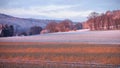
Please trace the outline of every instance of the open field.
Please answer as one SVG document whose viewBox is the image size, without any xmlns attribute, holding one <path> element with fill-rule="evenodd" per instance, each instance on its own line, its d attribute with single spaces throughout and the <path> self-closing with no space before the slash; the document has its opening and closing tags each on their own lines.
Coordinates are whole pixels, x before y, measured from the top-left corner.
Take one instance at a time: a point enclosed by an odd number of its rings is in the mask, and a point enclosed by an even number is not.
<svg viewBox="0 0 120 68">
<path fill-rule="evenodd" d="M 0 38 L 0 42 L 62 42 L 60 43 L 66 42 L 81 43 L 97 44 L 120 44 L 120 30 L 116 30 L 102 31 L 97 31 L 81 30 L 77 30 L 79 31 L 64 32 L 53 33 L 45 34 L 31 36 L 27 36 L 17 37 L 16 35 L 16 37 Z"/>
<path fill-rule="evenodd" d="M 120 66 L 120 32 L 119 30 L 101 31 L 95 31 L 83 30 L 79 30 L 81 31 L 77 31 L 65 32 L 55 33 L 39 35 L 30 36 L 14 37 L 0 38 L 0 68 L 119 68 Z"/>
<path fill-rule="evenodd" d="M 89 44 L 71 43 L 51 43 L 53 42 L 45 43 L 37 43 L 33 42 L 25 43 L 26 42 L 22 43 L 12 42 L 7 43 L 1 42 L 0 45 L 0 68 L 4 66 L 4 68 L 13 68 L 15 66 L 21 67 L 22 64 L 22 68 L 24 68 L 28 67 L 35 68 L 33 67 L 39 68 L 40 66 L 44 66 L 40 68 L 59 68 L 57 67 L 64 68 L 78 68 L 82 67 L 84 68 L 88 68 L 92 66 L 96 68 L 98 65 L 98 68 L 99 68 L 102 64 L 103 68 L 113 68 L 114 65 L 114 68 L 118 68 L 120 64 L 120 45 L 118 44 Z M 9 65 L 9 67 L 5 67 L 5 65 Z M 70 66 L 74 65 L 73 66 L 73 67 Z M 44 67 L 47 66 L 49 67 Z M 30 64 L 30 67 L 29 66 Z"/>
</svg>

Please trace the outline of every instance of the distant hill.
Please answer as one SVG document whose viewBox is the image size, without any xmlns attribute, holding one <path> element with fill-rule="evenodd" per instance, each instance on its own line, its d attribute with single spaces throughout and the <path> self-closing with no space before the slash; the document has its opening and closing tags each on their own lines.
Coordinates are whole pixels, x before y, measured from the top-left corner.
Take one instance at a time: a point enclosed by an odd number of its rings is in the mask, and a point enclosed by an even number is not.
<svg viewBox="0 0 120 68">
<path fill-rule="evenodd" d="M 15 29 L 16 32 L 22 32 L 20 31 L 24 32 L 22 31 L 28 31 L 30 27 L 35 26 L 39 26 L 43 28 L 50 22 L 55 21 L 56 22 L 60 22 L 60 20 L 47 20 L 39 19 L 25 18 L 21 18 L 15 17 L 8 15 L 0 13 L 0 24 L 4 24 L 13 25 Z"/>
</svg>

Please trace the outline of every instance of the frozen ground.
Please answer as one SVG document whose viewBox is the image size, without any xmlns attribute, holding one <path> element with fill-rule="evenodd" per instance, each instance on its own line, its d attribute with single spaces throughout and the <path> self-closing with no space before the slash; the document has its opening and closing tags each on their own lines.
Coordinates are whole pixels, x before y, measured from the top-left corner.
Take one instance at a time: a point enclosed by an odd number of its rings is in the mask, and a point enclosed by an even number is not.
<svg viewBox="0 0 120 68">
<path fill-rule="evenodd" d="M 15 37 L 1 38 L 0 37 L 0 42 L 66 42 L 81 43 L 89 43 L 104 44 L 120 44 L 120 30 L 116 30 L 102 31 L 90 31 L 87 29 L 83 30 L 73 31 L 67 32 L 63 32 L 53 33 L 45 34 L 30 36 Z"/>
</svg>

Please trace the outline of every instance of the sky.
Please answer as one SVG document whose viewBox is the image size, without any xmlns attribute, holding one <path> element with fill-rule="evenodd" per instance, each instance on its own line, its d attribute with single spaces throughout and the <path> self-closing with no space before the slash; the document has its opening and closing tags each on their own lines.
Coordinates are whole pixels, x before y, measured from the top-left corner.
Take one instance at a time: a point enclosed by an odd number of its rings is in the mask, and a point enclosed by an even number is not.
<svg viewBox="0 0 120 68">
<path fill-rule="evenodd" d="M 2 13 L 10 15 L 17 17 L 25 18 L 29 18 L 44 19 L 51 19 L 60 20 L 69 19 L 76 22 L 82 22 L 86 20 L 87 20 L 87 18 L 91 12 L 105 13 L 105 12 L 109 10 L 111 11 L 116 10 L 120 10 L 120 0 L 0 0 L 0 13 Z"/>
</svg>

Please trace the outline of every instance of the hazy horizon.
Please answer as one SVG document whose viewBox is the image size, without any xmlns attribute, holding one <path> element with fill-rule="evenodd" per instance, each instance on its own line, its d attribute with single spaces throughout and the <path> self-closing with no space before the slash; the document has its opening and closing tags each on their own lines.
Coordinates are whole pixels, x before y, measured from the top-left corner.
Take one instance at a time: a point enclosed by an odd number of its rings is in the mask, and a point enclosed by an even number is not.
<svg viewBox="0 0 120 68">
<path fill-rule="evenodd" d="M 99 0 L 87 0 L 89 1 L 81 0 L 65 0 L 67 1 L 63 0 L 51 0 L 47 1 L 47 0 L 46 1 L 42 0 L 29 0 L 29 2 L 24 0 L 1 0 L 0 5 L 0 13 L 2 13 L 17 17 L 26 18 L 44 19 L 48 19 L 59 20 L 69 19 L 76 22 L 81 22 L 86 20 L 88 15 L 92 12 L 94 12 L 94 11 L 99 13 L 103 13 L 109 10 L 111 11 L 114 10 L 118 10 L 120 9 L 119 5 L 120 6 L 119 2 L 120 2 L 119 0 L 107 0 L 103 1 Z"/>
</svg>

